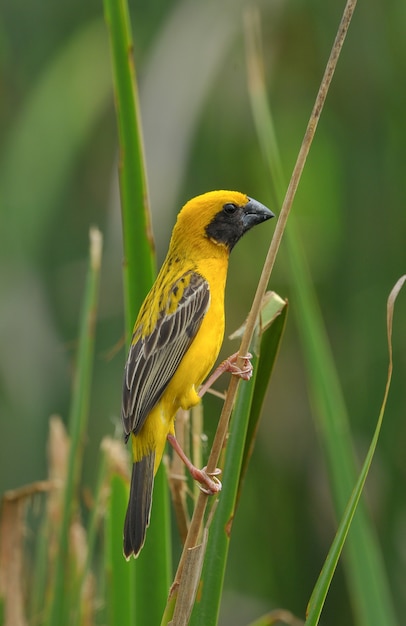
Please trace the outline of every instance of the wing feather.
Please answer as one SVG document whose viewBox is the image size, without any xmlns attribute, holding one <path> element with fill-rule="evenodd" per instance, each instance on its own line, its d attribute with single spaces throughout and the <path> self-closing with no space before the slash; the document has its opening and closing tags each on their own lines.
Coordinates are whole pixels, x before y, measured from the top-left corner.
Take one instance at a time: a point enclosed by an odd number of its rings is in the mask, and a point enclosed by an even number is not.
<svg viewBox="0 0 406 626">
<path fill-rule="evenodd" d="M 161 397 L 199 329 L 210 303 L 210 291 L 208 282 L 197 272 L 186 272 L 171 288 L 168 299 L 160 313 L 154 328 L 148 336 L 142 337 L 142 330 L 134 336 L 125 368 L 123 391 L 122 417 L 126 440 L 131 432 L 138 433 L 148 414 Z M 173 312 L 171 305 L 179 290 L 186 284 Z"/>
</svg>

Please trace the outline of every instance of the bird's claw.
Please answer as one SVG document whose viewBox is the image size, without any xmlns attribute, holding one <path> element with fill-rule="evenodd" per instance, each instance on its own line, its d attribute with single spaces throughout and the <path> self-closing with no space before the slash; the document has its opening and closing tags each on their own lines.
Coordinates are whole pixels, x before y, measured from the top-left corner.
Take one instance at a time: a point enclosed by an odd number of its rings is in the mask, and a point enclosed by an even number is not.
<svg viewBox="0 0 406 626">
<path fill-rule="evenodd" d="M 208 473 L 206 471 L 206 465 L 199 473 L 200 475 L 198 479 L 197 479 L 200 484 L 198 485 L 200 490 L 204 493 L 208 495 L 213 495 L 221 491 L 222 487 L 222 482 L 216 477 L 221 473 L 221 469 L 217 468 L 212 472 Z"/>
<path fill-rule="evenodd" d="M 253 367 L 250 361 L 252 358 L 252 354 L 248 353 L 241 358 L 243 362 L 242 368 L 236 363 L 239 357 L 238 352 L 230 357 L 226 361 L 227 365 L 227 369 L 231 374 L 239 377 L 244 380 L 248 381 L 252 376 L 253 371 Z"/>
<path fill-rule="evenodd" d="M 219 468 L 214 468 L 216 469 L 212 472 L 207 472 L 207 466 L 205 466 L 202 470 L 207 476 L 211 477 L 215 477 L 221 474 L 222 472 L 223 471 Z"/>
</svg>

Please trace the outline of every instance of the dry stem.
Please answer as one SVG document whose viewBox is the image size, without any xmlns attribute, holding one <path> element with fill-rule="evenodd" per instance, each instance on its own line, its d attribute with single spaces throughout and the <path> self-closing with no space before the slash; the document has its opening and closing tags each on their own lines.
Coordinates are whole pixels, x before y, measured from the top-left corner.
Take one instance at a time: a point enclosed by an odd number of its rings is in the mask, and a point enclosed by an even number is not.
<svg viewBox="0 0 406 626">
<path fill-rule="evenodd" d="M 356 0 L 348 0 L 337 33 L 326 67 L 296 162 L 284 200 L 264 265 L 250 312 L 247 319 L 245 331 L 241 343 L 239 352 L 240 356 L 246 354 L 252 339 L 262 300 L 266 290 L 296 192 L 315 133 L 337 63 L 356 4 Z M 239 382 L 236 377 L 232 377 L 228 389 L 226 398 L 220 418 L 207 466 L 207 473 L 212 472 L 216 468 L 221 451 L 223 447 L 234 402 Z M 205 493 L 200 493 L 194 512 L 189 531 L 171 590 L 171 593 L 177 588 L 180 582 L 187 550 L 195 546 L 199 538 L 208 497 Z"/>
</svg>

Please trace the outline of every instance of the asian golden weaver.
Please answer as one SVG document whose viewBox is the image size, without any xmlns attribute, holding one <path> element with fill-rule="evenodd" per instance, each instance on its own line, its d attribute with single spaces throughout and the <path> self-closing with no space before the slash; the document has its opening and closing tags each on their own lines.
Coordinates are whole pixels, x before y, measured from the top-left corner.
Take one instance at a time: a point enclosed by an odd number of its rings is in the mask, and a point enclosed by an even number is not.
<svg viewBox="0 0 406 626">
<path fill-rule="evenodd" d="M 179 408 L 188 409 L 200 401 L 199 388 L 216 361 L 224 336 L 224 296 L 229 254 L 242 235 L 256 225 L 273 217 L 273 213 L 263 205 L 242 193 L 229 191 L 212 191 L 199 196 L 187 202 L 178 215 L 171 239 L 168 253 L 156 280 L 140 309 L 134 328 L 131 345 L 125 367 L 122 406 L 122 417 L 126 442 L 131 436 L 133 463 L 129 502 L 125 520 L 123 548 L 126 558 L 138 555 L 145 541 L 146 530 L 149 524 L 154 477 L 161 461 L 167 439 L 185 461 L 193 476 L 206 487 L 206 492 L 214 493 L 222 487 L 217 479 L 194 467 L 181 450 L 175 438 L 174 429 L 175 414 Z"/>
</svg>

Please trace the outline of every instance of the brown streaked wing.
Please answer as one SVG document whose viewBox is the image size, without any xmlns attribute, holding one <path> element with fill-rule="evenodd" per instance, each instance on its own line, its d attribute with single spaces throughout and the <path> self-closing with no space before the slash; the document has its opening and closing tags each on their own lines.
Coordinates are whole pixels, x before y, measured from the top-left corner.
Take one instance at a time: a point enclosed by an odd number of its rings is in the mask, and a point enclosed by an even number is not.
<svg viewBox="0 0 406 626">
<path fill-rule="evenodd" d="M 185 354 L 197 333 L 210 304 L 210 290 L 208 282 L 199 274 L 195 272 L 187 272 L 173 285 L 169 299 L 178 289 L 181 281 L 188 280 L 188 284 L 185 288 L 174 312 L 170 314 L 166 313 L 164 306 L 152 331 L 147 337 L 140 337 L 131 345 L 125 369 L 122 404 L 122 418 L 126 441 L 131 432 L 138 433 L 142 426 L 148 414 L 161 397 Z"/>
</svg>

